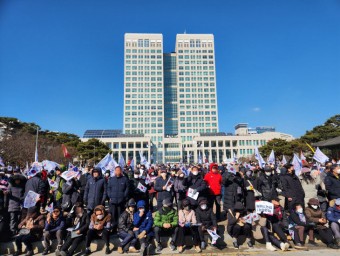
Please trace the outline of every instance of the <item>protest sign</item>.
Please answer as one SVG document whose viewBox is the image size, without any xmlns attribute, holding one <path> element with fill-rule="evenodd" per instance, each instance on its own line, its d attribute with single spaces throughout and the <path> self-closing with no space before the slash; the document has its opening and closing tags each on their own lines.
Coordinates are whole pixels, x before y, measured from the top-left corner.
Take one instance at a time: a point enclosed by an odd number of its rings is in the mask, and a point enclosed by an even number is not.
<svg viewBox="0 0 340 256">
<path fill-rule="evenodd" d="M 144 193 L 146 192 L 147 188 L 139 182 L 137 186 L 138 189 Z"/>
<path fill-rule="evenodd" d="M 265 201 L 256 201 L 255 203 L 256 213 L 258 214 L 262 214 L 262 213 L 264 214 L 273 215 L 274 207 L 272 203 Z"/>
<path fill-rule="evenodd" d="M 215 244 L 216 244 L 216 242 L 220 236 L 215 232 L 217 231 L 213 230 L 207 229 L 207 231 L 211 237 L 212 238 L 212 242 L 210 243 Z"/>
<path fill-rule="evenodd" d="M 67 181 L 68 181 L 77 176 L 78 174 L 79 173 L 73 170 L 69 170 L 64 172 L 61 174 L 61 177 Z"/>
<path fill-rule="evenodd" d="M 194 193 L 194 190 L 191 188 L 189 188 L 188 191 L 188 197 L 193 198 L 191 199 L 197 200 L 198 196 L 199 196 L 199 192 Z"/>
</svg>

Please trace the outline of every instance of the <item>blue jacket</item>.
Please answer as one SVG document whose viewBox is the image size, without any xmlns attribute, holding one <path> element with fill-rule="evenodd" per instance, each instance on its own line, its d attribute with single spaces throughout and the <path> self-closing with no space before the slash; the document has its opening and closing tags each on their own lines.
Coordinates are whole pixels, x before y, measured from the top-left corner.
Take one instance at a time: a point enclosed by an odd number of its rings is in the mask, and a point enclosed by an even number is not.
<svg viewBox="0 0 340 256">
<path fill-rule="evenodd" d="M 49 231 L 50 233 L 57 232 L 59 230 L 60 230 L 64 229 L 65 225 L 65 219 L 63 217 L 59 217 L 56 221 L 51 217 L 50 224 L 48 224 L 47 220 L 45 223 L 45 231 Z"/>
<path fill-rule="evenodd" d="M 122 175 L 124 176 L 116 177 L 116 176 L 109 178 L 107 186 L 107 195 L 109 199 L 110 204 L 119 204 L 124 202 L 128 199 L 129 191 L 129 180 L 126 176 Z"/>
<path fill-rule="evenodd" d="M 84 193 L 84 202 L 87 203 L 87 208 L 91 210 L 92 210 L 98 205 L 104 205 L 106 197 L 106 183 L 104 178 L 103 180 L 102 176 L 100 176 L 96 179 L 93 178 L 91 175 L 87 182 Z"/>
<path fill-rule="evenodd" d="M 332 222 L 338 222 L 338 221 L 340 218 L 340 210 L 336 209 L 335 205 L 334 207 L 330 207 L 328 208 L 326 216 L 329 221 Z"/>
<path fill-rule="evenodd" d="M 153 223 L 153 219 L 151 211 L 149 211 L 141 217 L 140 218 L 139 213 L 138 211 L 134 213 L 134 218 L 133 223 L 134 227 L 135 227 L 139 228 L 138 232 L 140 233 L 144 231 L 146 231 L 146 232 L 149 236 L 152 230 Z"/>
</svg>

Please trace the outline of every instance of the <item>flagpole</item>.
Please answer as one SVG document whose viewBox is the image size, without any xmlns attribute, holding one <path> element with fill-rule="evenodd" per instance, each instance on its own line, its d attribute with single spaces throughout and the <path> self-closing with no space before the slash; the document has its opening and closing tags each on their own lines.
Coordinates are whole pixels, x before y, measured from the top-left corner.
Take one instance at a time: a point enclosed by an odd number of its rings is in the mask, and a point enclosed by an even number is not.
<svg viewBox="0 0 340 256">
<path fill-rule="evenodd" d="M 35 162 L 38 162 L 38 126 L 37 128 L 36 140 L 35 155 Z"/>
</svg>

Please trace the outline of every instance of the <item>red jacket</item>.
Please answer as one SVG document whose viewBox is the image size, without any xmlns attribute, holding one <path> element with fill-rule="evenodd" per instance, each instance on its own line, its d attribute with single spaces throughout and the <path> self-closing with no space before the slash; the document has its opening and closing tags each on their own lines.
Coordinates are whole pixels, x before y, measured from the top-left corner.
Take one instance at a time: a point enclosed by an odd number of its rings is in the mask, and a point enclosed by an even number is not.
<svg viewBox="0 0 340 256">
<path fill-rule="evenodd" d="M 220 173 L 221 172 L 213 173 L 212 170 L 212 166 L 217 164 L 210 164 L 210 172 L 205 175 L 204 179 L 206 182 L 209 188 L 210 194 L 215 195 L 219 195 L 221 194 L 222 176 Z"/>
</svg>

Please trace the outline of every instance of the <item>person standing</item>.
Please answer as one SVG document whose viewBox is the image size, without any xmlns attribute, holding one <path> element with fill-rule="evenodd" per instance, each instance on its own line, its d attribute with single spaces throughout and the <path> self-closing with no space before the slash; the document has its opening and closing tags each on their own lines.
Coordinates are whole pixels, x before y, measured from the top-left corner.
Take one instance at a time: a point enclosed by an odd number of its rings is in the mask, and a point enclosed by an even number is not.
<svg viewBox="0 0 340 256">
<path fill-rule="evenodd" d="M 216 210 L 216 217 L 218 221 L 220 220 L 221 210 L 221 196 L 222 176 L 218 168 L 218 164 L 212 163 L 210 165 L 210 172 L 205 175 L 204 180 L 207 184 L 208 189 L 209 193 L 208 196 L 209 208 L 213 209 L 213 206 L 215 202 Z"/>
</svg>

